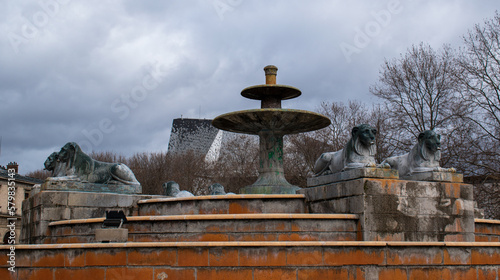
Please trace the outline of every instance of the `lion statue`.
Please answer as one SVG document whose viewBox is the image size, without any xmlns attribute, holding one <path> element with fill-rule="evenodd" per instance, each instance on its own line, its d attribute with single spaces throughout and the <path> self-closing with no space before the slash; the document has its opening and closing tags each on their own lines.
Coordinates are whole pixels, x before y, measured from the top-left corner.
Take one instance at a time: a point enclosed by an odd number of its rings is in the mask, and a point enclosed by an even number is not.
<svg viewBox="0 0 500 280">
<path fill-rule="evenodd" d="M 69 142 L 64 145 L 58 153 L 54 152 L 47 159 L 44 164 L 46 170 L 52 171 L 52 177 L 61 177 L 66 176 L 71 178 L 76 177 L 85 182 L 102 184 L 115 183 L 130 185 L 140 185 L 132 171 L 125 164 L 119 163 L 110 163 L 94 160 L 82 151 L 79 145 L 73 142 Z"/>
<path fill-rule="evenodd" d="M 234 195 L 236 194 L 231 192 L 227 193 L 225 191 L 224 186 L 218 183 L 211 184 L 208 188 L 209 195 Z"/>
<path fill-rule="evenodd" d="M 162 186 L 164 195 L 168 196 L 177 197 L 192 197 L 195 196 L 191 193 L 187 191 L 183 190 L 181 192 L 179 184 L 174 181 L 170 181 L 165 183 Z"/>
<path fill-rule="evenodd" d="M 441 136 L 432 130 L 426 130 L 418 135 L 418 140 L 416 144 L 409 153 L 403 155 L 391 157 L 384 160 L 381 164 L 388 164 L 392 169 L 396 169 L 401 177 L 412 175 L 413 173 L 417 173 L 433 171 L 438 172 L 456 172 L 455 168 L 442 168 L 438 165 L 441 158 Z"/>
<path fill-rule="evenodd" d="M 377 132 L 376 129 L 367 124 L 362 124 L 353 128 L 351 134 L 351 138 L 343 149 L 339 151 L 323 153 L 317 160 L 314 167 L 314 172 L 316 176 L 325 175 L 343 171 L 344 170 L 367 167 L 376 167 L 375 156 L 376 151 L 375 138 Z"/>
</svg>

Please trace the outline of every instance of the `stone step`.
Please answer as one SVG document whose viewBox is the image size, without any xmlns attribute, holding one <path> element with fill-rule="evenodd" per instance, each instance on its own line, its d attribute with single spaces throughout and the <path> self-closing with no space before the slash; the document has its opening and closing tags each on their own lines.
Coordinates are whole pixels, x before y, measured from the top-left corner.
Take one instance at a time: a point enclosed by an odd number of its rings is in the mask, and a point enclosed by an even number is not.
<svg viewBox="0 0 500 280">
<path fill-rule="evenodd" d="M 359 240 L 358 227 L 358 216 L 350 214 L 218 214 L 216 215 L 183 215 L 161 216 L 148 216 L 128 217 L 128 222 L 122 226 L 128 230 L 128 242 L 213 241 L 354 241 Z M 95 243 L 95 230 L 101 228 L 104 218 L 69 220 L 49 223 L 50 234 L 43 243 Z"/>
<path fill-rule="evenodd" d="M 301 194 L 281 195 L 273 195 L 258 194 L 254 195 L 221 195 L 201 196 L 177 198 L 163 198 L 147 199 L 138 201 L 139 212 L 139 216 L 166 215 L 183 215 L 206 214 L 235 214 L 258 213 L 307 213 L 305 201 L 305 195 Z"/>
<path fill-rule="evenodd" d="M 404 280 L 413 279 L 499 279 L 500 251 L 500 244 L 490 242 L 313 242 L 151 242 L 131 243 L 49 244 L 26 245 L 16 244 L 15 253 L 15 274 L 7 270 L 8 260 L 7 255 L 11 253 L 11 245 L 0 245 L 0 260 L 3 266 L 0 270 L 0 280 L 59 279 L 159 279 L 205 280 L 212 279 L 265 280 L 282 279 L 355 279 L 359 280 L 378 279 Z"/>
</svg>

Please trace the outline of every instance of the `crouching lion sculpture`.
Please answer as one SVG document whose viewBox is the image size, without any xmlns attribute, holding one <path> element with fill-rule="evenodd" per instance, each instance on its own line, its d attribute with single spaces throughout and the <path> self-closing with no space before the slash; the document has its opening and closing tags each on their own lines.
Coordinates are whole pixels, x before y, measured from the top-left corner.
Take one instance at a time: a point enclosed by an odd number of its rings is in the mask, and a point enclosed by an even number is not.
<svg viewBox="0 0 500 280">
<path fill-rule="evenodd" d="M 191 193 L 187 191 L 183 190 L 181 192 L 179 184 L 174 181 L 168 181 L 170 182 L 165 182 L 162 186 L 163 190 L 163 194 L 167 196 L 178 197 L 192 197 L 195 196 Z"/>
<path fill-rule="evenodd" d="M 208 191 L 209 195 L 234 195 L 236 194 L 231 192 L 227 193 L 225 191 L 224 186 L 218 183 L 214 183 L 208 187 Z"/>
<path fill-rule="evenodd" d="M 420 133 L 416 144 L 409 153 L 403 155 L 391 157 L 384 160 L 381 164 L 389 164 L 392 169 L 396 169 L 401 177 L 412 175 L 413 173 L 417 173 L 433 171 L 438 172 L 449 172 L 454 173 L 457 171 L 453 168 L 442 168 L 438 165 L 441 158 L 441 136 L 430 129 L 425 131 Z"/>
<path fill-rule="evenodd" d="M 376 167 L 375 156 L 376 151 L 375 138 L 377 132 L 376 129 L 367 124 L 362 124 L 353 128 L 351 134 L 351 138 L 343 149 L 339 151 L 323 153 L 317 160 L 314 167 L 314 172 L 316 176 L 325 175 L 342 171 L 349 169 L 368 167 Z"/>
<path fill-rule="evenodd" d="M 65 144 L 58 153 L 54 152 L 47 159 L 44 164 L 47 171 L 52 171 L 52 177 L 61 177 L 76 178 L 91 183 L 104 184 L 113 183 L 129 185 L 140 185 L 130 168 L 124 164 L 120 163 L 110 163 L 94 160 L 82 151 L 78 144 L 71 142 Z"/>
</svg>

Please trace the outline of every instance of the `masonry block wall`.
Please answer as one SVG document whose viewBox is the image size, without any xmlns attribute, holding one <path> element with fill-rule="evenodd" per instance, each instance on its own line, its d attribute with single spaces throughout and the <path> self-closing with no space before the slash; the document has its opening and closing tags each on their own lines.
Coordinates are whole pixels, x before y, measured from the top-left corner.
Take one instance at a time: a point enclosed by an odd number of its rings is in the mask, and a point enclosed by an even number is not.
<svg viewBox="0 0 500 280">
<path fill-rule="evenodd" d="M 403 180 L 362 178 L 353 180 L 316 186 L 297 191 L 306 195 L 310 213 L 343 213 L 358 214 L 360 218 L 360 225 L 364 241 L 474 241 L 474 213 L 472 185 L 460 183 L 411 181 Z"/>
<path fill-rule="evenodd" d="M 500 220 L 477 219 L 475 219 L 475 241 L 478 242 L 500 242 Z"/>
<path fill-rule="evenodd" d="M 194 243 L 102 244 L 40 245 L 33 251 L 34 245 L 19 245 L 16 251 L 16 272 L 12 273 L 7 270 L 7 260 L 8 246 L 0 246 L 0 279 L 24 280 L 97 279 L 142 279 L 147 280 L 170 279 L 196 280 L 215 279 L 263 280 L 284 279 L 296 280 L 313 279 L 349 279 L 366 280 L 389 279 L 393 280 L 434 279 L 465 279 L 469 280 L 484 279 L 498 279 L 500 262 L 500 243 L 420 243 L 398 242 L 242 242 L 192 242 Z"/>
<path fill-rule="evenodd" d="M 21 238 L 20 242 L 26 244 L 39 244 L 47 241 L 45 237 L 49 235 L 48 230 L 49 223 L 56 221 L 74 219 L 85 219 L 99 217 L 105 217 L 106 210 L 123 210 L 126 216 L 137 215 L 138 210 L 137 203 L 138 200 L 154 197 L 151 195 L 133 195 L 102 193 L 74 192 L 67 191 L 42 191 L 24 200 L 22 208 L 22 219 Z"/>
</svg>

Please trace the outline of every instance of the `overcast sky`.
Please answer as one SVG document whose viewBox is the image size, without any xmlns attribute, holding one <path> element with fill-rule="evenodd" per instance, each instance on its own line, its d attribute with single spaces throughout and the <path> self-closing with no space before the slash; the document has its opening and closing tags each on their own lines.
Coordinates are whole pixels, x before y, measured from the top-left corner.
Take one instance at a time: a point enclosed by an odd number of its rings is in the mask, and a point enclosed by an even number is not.
<svg viewBox="0 0 500 280">
<path fill-rule="evenodd" d="M 240 92 L 244 87 L 265 83 L 263 67 L 272 63 L 278 67 L 277 83 L 298 87 L 303 94 L 296 99 L 283 102 L 283 107 L 315 111 L 322 101 L 345 101 L 355 98 L 369 104 L 380 102 L 369 93 L 369 86 L 377 82 L 380 67 L 384 60 L 397 57 L 413 44 L 426 42 L 436 49 L 447 43 L 455 47 L 462 45 L 461 37 L 476 24 L 493 17 L 500 4 L 499 0 L 485 1 L 340 1 L 322 0 L 310 1 L 288 0 L 260 1 L 248 0 L 110 1 L 43 0 L 39 1 L 3 1 L 0 11 L 0 127 L 1 145 L 0 166 L 13 161 L 20 163 L 20 174 L 42 168 L 47 156 L 70 141 L 78 142 L 85 151 L 111 151 L 128 156 L 135 153 L 167 150 L 172 120 L 178 117 L 211 119 L 221 114 L 238 110 L 259 108 L 259 102 L 242 98 Z"/>
</svg>

